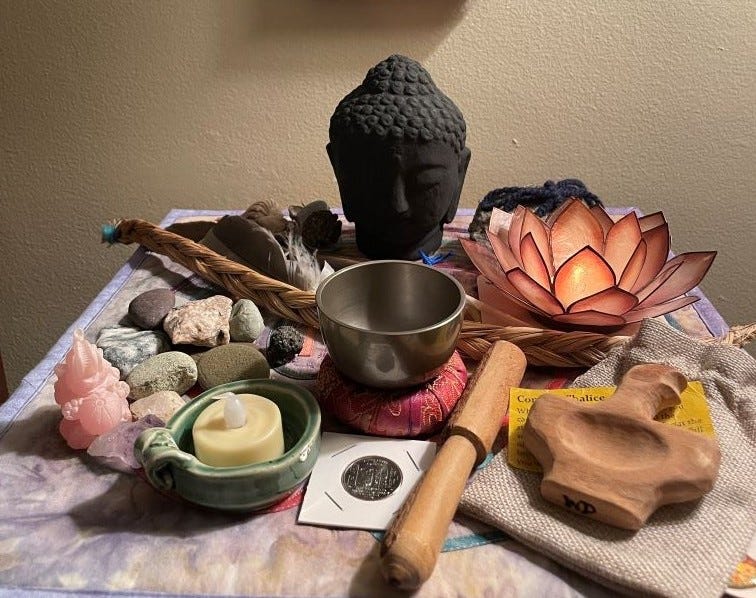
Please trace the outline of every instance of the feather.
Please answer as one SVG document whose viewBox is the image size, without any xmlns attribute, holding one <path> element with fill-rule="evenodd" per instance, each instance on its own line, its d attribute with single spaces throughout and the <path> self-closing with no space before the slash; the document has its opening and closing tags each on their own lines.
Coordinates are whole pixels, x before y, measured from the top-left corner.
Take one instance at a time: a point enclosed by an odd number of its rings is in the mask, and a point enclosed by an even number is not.
<svg viewBox="0 0 756 598">
<path fill-rule="evenodd" d="M 288 244 L 287 267 L 289 283 L 296 287 L 306 291 L 315 291 L 321 280 L 333 272 L 332 267 L 325 262 L 322 270 L 314 253 L 310 252 L 305 246 L 300 235 L 290 230 L 288 234 Z"/>
<path fill-rule="evenodd" d="M 239 216 L 224 216 L 208 233 L 202 240 L 201 244 L 218 253 L 275 279 L 286 282 L 288 278 L 288 270 L 284 252 L 276 239 L 271 232 L 252 221 Z"/>
</svg>

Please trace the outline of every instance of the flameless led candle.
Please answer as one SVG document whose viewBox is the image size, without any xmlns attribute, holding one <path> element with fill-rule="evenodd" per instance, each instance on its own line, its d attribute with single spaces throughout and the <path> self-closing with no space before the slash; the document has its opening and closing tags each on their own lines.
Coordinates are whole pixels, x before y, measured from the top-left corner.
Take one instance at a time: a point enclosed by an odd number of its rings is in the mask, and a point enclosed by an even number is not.
<svg viewBox="0 0 756 598">
<path fill-rule="evenodd" d="M 268 399 L 258 395 L 226 393 L 200 413 L 193 426 L 194 453 L 199 460 L 208 465 L 219 467 L 226 467 L 246 465 L 268 461 L 281 456 L 284 451 L 284 443 L 281 413 L 276 404 Z"/>
</svg>

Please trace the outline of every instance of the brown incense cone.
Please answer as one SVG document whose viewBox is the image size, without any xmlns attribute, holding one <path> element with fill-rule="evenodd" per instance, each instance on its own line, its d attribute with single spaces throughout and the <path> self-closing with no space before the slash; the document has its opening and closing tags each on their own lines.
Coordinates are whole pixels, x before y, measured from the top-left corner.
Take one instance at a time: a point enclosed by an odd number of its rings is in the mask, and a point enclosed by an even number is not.
<svg viewBox="0 0 756 598">
<path fill-rule="evenodd" d="M 679 395 L 688 383 L 685 377 L 672 368 L 661 364 L 642 364 L 629 369 L 613 396 L 597 405 L 585 405 L 570 399 L 547 393 L 538 398 L 531 409 L 523 433 L 526 448 L 534 455 L 544 470 L 541 492 L 544 498 L 570 511 L 622 528 L 636 530 L 642 527 L 653 512 L 662 505 L 698 499 L 712 488 L 718 471 L 720 454 L 716 440 L 691 431 L 652 420 L 658 412 L 679 403 Z"/>
</svg>

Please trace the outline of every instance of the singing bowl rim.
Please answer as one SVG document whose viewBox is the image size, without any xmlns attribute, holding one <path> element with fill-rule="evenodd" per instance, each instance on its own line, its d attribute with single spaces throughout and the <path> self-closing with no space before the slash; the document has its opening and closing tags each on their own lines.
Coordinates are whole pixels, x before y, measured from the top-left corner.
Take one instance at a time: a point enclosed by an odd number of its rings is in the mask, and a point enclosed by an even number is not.
<svg viewBox="0 0 756 598">
<path fill-rule="evenodd" d="M 319 318 L 321 314 L 337 326 L 365 334 L 395 337 L 420 334 L 446 326 L 461 318 L 466 305 L 466 292 L 460 282 L 452 276 L 441 270 L 428 265 L 404 260 L 374 260 L 351 265 L 336 271 L 319 284 L 315 294 L 316 303 Z M 419 327 L 400 330 L 377 330 L 366 327 L 348 323 L 328 309 L 324 296 L 329 285 L 358 269 L 364 269 L 390 266 L 393 265 L 422 269 L 433 272 L 432 276 L 438 275 L 454 285 L 459 294 L 459 301 L 451 313 L 434 323 Z"/>
</svg>

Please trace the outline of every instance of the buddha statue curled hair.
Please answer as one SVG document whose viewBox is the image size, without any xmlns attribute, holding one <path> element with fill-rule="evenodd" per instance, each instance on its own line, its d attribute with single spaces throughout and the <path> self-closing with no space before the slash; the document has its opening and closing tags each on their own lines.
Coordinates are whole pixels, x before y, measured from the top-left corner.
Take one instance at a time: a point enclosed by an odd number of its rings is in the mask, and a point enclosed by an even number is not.
<svg viewBox="0 0 756 598">
<path fill-rule="evenodd" d="M 416 61 L 401 55 L 392 55 L 369 70 L 362 84 L 341 100 L 331 119 L 329 135 L 332 141 L 342 135 L 370 135 L 428 141 L 437 140 L 447 143 L 458 153 L 465 145 L 466 125 L 462 114 L 454 103 L 436 86 L 428 72 Z"/>
</svg>

